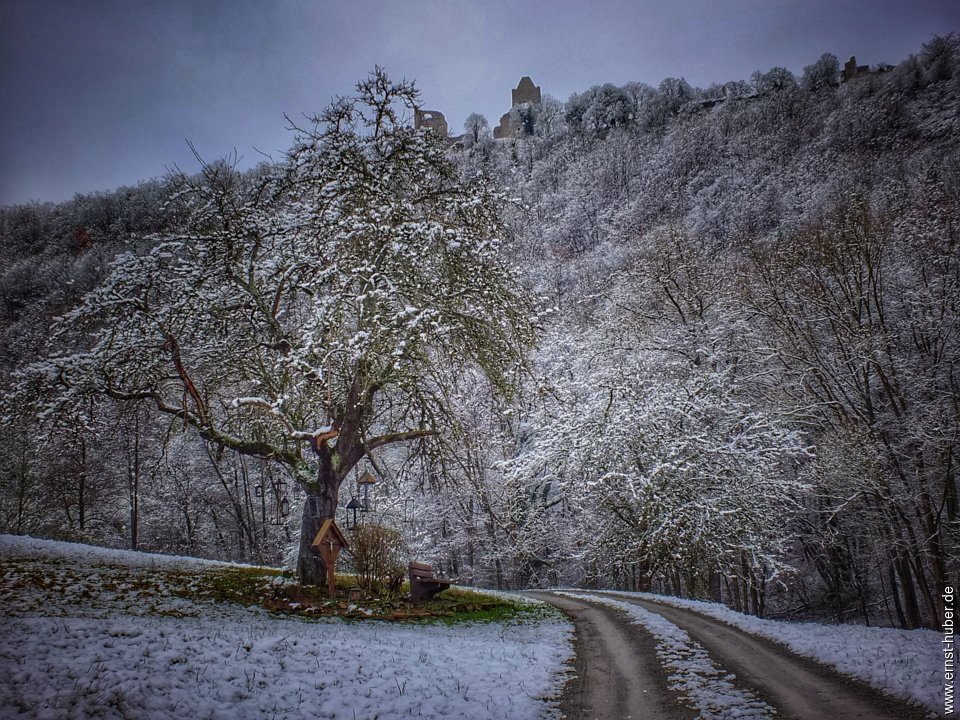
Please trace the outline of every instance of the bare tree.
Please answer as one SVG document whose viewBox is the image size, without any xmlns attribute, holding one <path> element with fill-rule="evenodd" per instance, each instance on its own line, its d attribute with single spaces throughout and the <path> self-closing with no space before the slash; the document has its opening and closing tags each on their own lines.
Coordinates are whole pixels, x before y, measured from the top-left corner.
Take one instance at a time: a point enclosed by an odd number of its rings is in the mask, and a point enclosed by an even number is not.
<svg viewBox="0 0 960 720">
<path fill-rule="evenodd" d="M 464 131 L 472 140 L 474 144 L 478 143 L 481 138 L 489 136 L 489 125 L 487 119 L 483 115 L 476 113 L 471 113 L 467 118 L 464 125 Z"/>
</svg>

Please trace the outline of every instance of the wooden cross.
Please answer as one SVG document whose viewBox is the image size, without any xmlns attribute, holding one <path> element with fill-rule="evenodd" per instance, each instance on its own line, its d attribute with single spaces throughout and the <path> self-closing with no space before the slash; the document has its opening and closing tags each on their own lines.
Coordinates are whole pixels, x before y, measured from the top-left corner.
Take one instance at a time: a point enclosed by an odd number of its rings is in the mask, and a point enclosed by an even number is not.
<svg viewBox="0 0 960 720">
<path fill-rule="evenodd" d="M 347 540 L 332 519 L 325 519 L 322 524 L 316 536 L 311 545 L 312 549 L 322 558 L 327 570 L 328 592 L 331 598 L 335 596 L 336 587 L 335 570 L 336 561 L 341 550 L 348 547 Z"/>
</svg>

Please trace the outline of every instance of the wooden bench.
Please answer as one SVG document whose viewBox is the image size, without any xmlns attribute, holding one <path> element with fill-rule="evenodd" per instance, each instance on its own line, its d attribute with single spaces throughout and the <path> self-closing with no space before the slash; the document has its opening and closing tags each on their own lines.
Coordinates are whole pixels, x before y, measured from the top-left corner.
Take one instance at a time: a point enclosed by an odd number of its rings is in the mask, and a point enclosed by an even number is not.
<svg viewBox="0 0 960 720">
<path fill-rule="evenodd" d="M 411 601 L 418 602 L 429 600 L 439 593 L 449 588 L 457 580 L 438 578 L 434 573 L 432 566 L 422 563 L 410 562 L 408 567 L 410 582 Z"/>
</svg>

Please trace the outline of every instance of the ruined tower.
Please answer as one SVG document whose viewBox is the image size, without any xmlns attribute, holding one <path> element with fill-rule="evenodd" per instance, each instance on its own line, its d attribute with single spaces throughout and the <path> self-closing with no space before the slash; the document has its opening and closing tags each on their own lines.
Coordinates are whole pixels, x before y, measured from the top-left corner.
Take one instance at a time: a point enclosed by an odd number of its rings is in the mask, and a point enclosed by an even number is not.
<svg viewBox="0 0 960 720">
<path fill-rule="evenodd" d="M 529 76 L 523 76 L 519 82 L 517 88 L 512 90 L 512 105 L 516 106 L 524 103 L 541 104 L 541 87 L 535 86 Z"/>
<path fill-rule="evenodd" d="M 512 99 L 512 109 L 501 117 L 499 126 L 494 128 L 493 135 L 495 139 L 514 137 L 522 131 L 523 127 L 512 118 L 512 110 L 519 106 L 538 106 L 542 103 L 541 88 L 535 85 L 529 76 L 523 76 L 519 82 L 517 87 L 511 91 Z"/>
<path fill-rule="evenodd" d="M 856 56 L 851 56 L 850 60 L 844 64 L 844 67 L 841 73 L 841 81 L 846 82 L 863 75 L 870 74 L 870 65 L 857 66 Z"/>
</svg>

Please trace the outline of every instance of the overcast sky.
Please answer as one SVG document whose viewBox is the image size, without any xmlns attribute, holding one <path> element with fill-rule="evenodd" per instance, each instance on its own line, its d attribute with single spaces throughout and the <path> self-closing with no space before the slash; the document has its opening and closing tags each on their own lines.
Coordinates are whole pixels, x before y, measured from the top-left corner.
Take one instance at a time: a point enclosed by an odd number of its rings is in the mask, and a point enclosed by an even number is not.
<svg viewBox="0 0 960 720">
<path fill-rule="evenodd" d="M 960 0 L 644 0 L 537 2 L 522 0 L 393 0 L 0 0 L 0 204 L 68 199 L 78 192 L 105 190 L 164 175 L 168 168 L 198 169 L 185 142 L 189 139 L 208 160 L 237 151 L 245 168 L 263 159 L 258 150 L 279 157 L 290 142 L 283 114 L 298 117 L 321 110 L 335 94 L 345 94 L 378 63 L 393 76 L 417 80 L 426 108 L 444 111 L 452 131 L 459 132 L 470 112 L 483 113 L 493 126 L 509 107 L 511 90 L 526 73 L 546 92 L 562 100 L 595 84 L 638 81 L 656 85 L 665 77 L 682 77 L 695 86 L 748 78 L 753 71 L 782 65 L 798 74 L 826 51 L 844 61 L 854 54 L 860 64 L 898 63 L 934 35 L 960 30 Z"/>
</svg>

